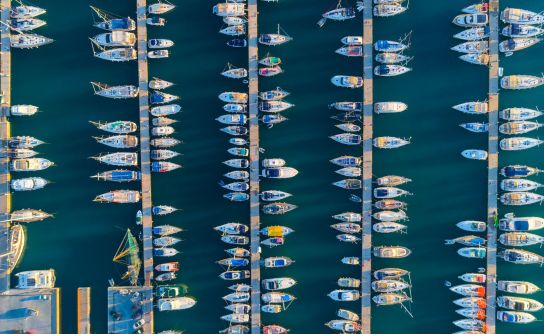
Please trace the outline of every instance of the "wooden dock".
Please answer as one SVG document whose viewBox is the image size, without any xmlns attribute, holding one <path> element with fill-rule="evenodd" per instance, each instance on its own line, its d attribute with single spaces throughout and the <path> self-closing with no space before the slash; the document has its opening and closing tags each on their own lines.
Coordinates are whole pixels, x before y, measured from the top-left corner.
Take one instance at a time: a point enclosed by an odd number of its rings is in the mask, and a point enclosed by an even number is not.
<svg viewBox="0 0 544 334">
<path fill-rule="evenodd" d="M 499 98 L 499 52 L 498 48 L 499 38 L 499 0 L 489 0 L 489 23 L 490 27 L 489 48 L 490 61 L 489 68 L 489 87 L 488 106 L 489 114 L 488 149 L 488 201 L 487 220 L 488 224 L 487 231 L 487 261 L 486 300 L 487 304 L 486 317 L 487 334 L 495 334 L 496 330 L 496 308 L 497 242 L 497 229 L 495 224 L 498 214 L 497 208 L 498 178 L 498 130 L 499 122 L 498 118 Z"/>
<path fill-rule="evenodd" d="M 363 20 L 363 77 L 364 81 L 363 88 L 363 127 L 362 131 L 363 143 L 362 168 L 362 213 L 361 272 L 361 333 L 367 334 L 371 334 L 371 298 L 372 244 L 372 201 L 373 197 L 372 190 L 373 166 L 373 69 L 373 9 L 372 0 L 364 0 Z"/>
<path fill-rule="evenodd" d="M 10 137 L 10 124 L 8 118 L 10 114 L 11 100 L 11 65 L 10 28 L 5 24 L 0 27 L 0 37 L 1 41 L 0 52 L 0 139 L 0 147 L 7 148 L 7 141 Z M 4 255 L 10 252 L 10 244 L 8 239 L 10 223 L 9 216 L 11 209 L 10 181 L 9 162 L 9 158 L 0 158 L 0 255 Z M 10 275 L 7 271 L 8 264 L 6 256 L 0 256 L 0 293 L 8 290 L 10 285 Z M 0 18 L 3 23 L 10 24 L 11 0 L 0 0 Z"/>
<path fill-rule="evenodd" d="M 142 187 L 141 192 L 142 211 L 143 253 L 144 283 L 144 287 L 152 287 L 153 273 L 153 254 L 152 231 L 152 199 L 150 145 L 150 125 L 148 76 L 147 39 L 147 32 L 146 17 L 147 5 L 146 0 L 137 0 L 137 36 L 138 58 L 139 114 L 140 138 L 140 157 L 141 183 Z M 145 309 L 143 318 L 147 321 L 143 328 L 145 334 L 152 334 L 153 330 L 153 308 L 151 307 Z M 152 293 L 144 293 L 145 299 L 144 303 L 152 305 L 153 301 Z"/>
<path fill-rule="evenodd" d="M 249 103 L 249 136 L 250 150 L 249 154 L 250 166 L 250 235 L 251 267 L 251 334 L 261 334 L 261 297 L 260 284 L 261 280 L 260 265 L 260 199 L 259 194 L 260 190 L 259 175 L 260 168 L 259 150 L 260 146 L 259 141 L 258 95 L 258 15 L 257 0 L 248 0 L 248 75 L 249 83 L 248 87 Z"/>
<path fill-rule="evenodd" d="M 83 288 L 78 288 L 77 293 L 77 306 L 78 314 L 77 323 L 78 321 L 77 328 L 77 334 L 91 334 L 90 312 L 91 310 L 91 287 L 85 287 Z"/>
</svg>

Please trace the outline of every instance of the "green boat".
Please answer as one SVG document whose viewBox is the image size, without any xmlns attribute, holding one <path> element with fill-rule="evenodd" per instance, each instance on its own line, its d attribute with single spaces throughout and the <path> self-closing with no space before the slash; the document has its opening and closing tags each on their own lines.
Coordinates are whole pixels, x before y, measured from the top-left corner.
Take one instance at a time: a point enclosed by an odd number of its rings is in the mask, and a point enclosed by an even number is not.
<svg viewBox="0 0 544 334">
<path fill-rule="evenodd" d="M 177 284 L 175 285 L 169 285 L 157 286 L 155 290 L 155 296 L 158 298 L 172 298 L 180 296 L 186 296 L 188 292 L 188 288 L 186 285 L 182 284 Z"/>
<path fill-rule="evenodd" d="M 278 57 L 268 56 L 259 61 L 260 64 L 271 67 L 272 66 L 276 66 L 282 63 L 282 59 Z"/>
</svg>

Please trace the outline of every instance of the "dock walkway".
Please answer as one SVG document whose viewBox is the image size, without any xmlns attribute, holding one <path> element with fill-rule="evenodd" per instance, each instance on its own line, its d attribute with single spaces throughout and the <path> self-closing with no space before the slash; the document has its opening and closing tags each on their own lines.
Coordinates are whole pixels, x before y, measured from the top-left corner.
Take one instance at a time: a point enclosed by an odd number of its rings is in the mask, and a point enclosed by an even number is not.
<svg viewBox="0 0 544 334">
<path fill-rule="evenodd" d="M 144 286 L 148 288 L 152 288 L 153 272 L 152 216 L 152 199 L 150 145 L 149 93 L 148 84 L 149 77 L 148 72 L 147 43 L 147 32 L 146 19 L 147 5 L 146 0 L 136 0 L 137 8 L 137 36 L 138 58 L 139 104 L 140 146 L 141 190 L 142 211 L 143 253 L 144 281 Z M 153 327 L 153 307 L 145 308 L 143 319 L 147 320 L 143 329 L 146 334 L 151 334 Z M 152 293 L 144 293 L 144 303 L 152 305 L 153 300 Z"/>
<path fill-rule="evenodd" d="M 495 334 L 496 330 L 496 316 L 495 318 L 496 308 L 497 242 L 497 229 L 495 225 L 495 219 L 497 215 L 498 169 L 498 137 L 499 77 L 499 52 L 498 48 L 499 38 L 499 0 L 489 0 L 489 22 L 490 26 L 489 49 L 490 60 L 489 67 L 489 92 L 488 101 L 489 120 L 488 143 L 488 201 L 487 220 L 488 224 L 487 231 L 487 264 L 486 297 L 487 301 L 486 318 L 487 334 Z"/>
<path fill-rule="evenodd" d="M 91 310 L 91 287 L 80 287 L 77 291 L 77 308 L 78 312 L 77 323 L 78 321 L 77 328 L 77 334 L 91 334 L 90 312 Z"/>
<path fill-rule="evenodd" d="M 249 156 L 250 164 L 250 240 L 251 264 L 251 334 L 261 334 L 261 297 L 260 284 L 261 280 L 260 263 L 260 238 L 259 234 L 260 226 L 260 199 L 259 194 L 260 190 L 259 175 L 260 166 L 259 151 L 259 130 L 258 107 L 258 15 L 257 0 L 248 0 L 248 68 L 249 90 L 249 134 L 250 152 Z"/>
<path fill-rule="evenodd" d="M 10 252 L 10 244 L 8 239 L 10 224 L 9 220 L 10 216 L 11 206 L 9 160 L 8 158 L 0 158 L 0 292 L 8 291 L 10 284 L 10 273 L 7 272 L 8 264 L 8 259 L 6 255 Z M 3 24 L 0 28 L 0 38 L 1 40 L 0 53 L 0 146 L 3 150 L 7 148 L 7 142 L 10 137 L 10 124 L 8 118 L 10 114 L 11 102 L 11 64 L 10 29 L 7 25 Z M 3 23 L 10 22 L 11 0 L 0 0 L 0 19 Z"/>
<path fill-rule="evenodd" d="M 362 131 L 363 141 L 362 172 L 362 220 L 361 267 L 361 333 L 367 334 L 371 334 L 371 297 L 372 243 L 372 199 L 373 155 L 373 58 L 373 11 L 372 0 L 364 0 L 363 20 L 363 77 L 364 81 L 363 88 L 363 127 Z"/>
</svg>

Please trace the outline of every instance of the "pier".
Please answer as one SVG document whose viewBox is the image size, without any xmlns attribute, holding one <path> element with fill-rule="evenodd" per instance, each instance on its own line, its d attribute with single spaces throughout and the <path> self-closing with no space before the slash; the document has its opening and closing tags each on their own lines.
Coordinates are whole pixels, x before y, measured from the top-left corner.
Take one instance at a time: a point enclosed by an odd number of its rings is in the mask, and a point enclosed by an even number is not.
<svg viewBox="0 0 544 334">
<path fill-rule="evenodd" d="M 152 283 L 154 271 L 153 264 L 152 221 L 152 199 L 150 145 L 150 125 L 148 76 L 147 39 L 147 32 L 146 19 L 147 5 L 146 0 L 137 0 L 137 36 L 138 58 L 139 104 L 140 149 L 141 186 L 142 218 L 143 267 L 144 273 L 144 286 L 146 291 L 143 295 L 143 303 L 150 307 L 144 307 L 143 319 L 145 320 L 144 333 L 149 334 L 153 333 L 153 296 L 152 291 L 153 287 Z"/>
<path fill-rule="evenodd" d="M 83 288 L 78 288 L 77 293 L 77 310 L 78 314 L 77 323 L 78 321 L 77 328 L 77 334 L 91 334 L 90 312 L 91 308 L 91 301 L 90 297 L 91 293 L 91 287 L 85 287 Z"/>
<path fill-rule="evenodd" d="M 486 294 L 486 325 L 488 334 L 495 334 L 496 330 L 496 286 L 497 264 L 497 228 L 495 224 L 498 214 L 497 208 L 498 182 L 498 130 L 499 122 L 498 118 L 499 98 L 499 52 L 498 48 L 499 38 L 499 0 L 489 0 L 489 25 L 490 29 L 489 42 L 489 85 L 488 108 L 489 120 L 488 143 L 488 180 L 487 227 L 487 261 Z"/>
<path fill-rule="evenodd" d="M 4 23 L 0 28 L 0 37 L 1 41 L 0 52 L 0 138 L 2 149 L 7 149 L 7 142 L 10 137 L 10 124 L 8 118 L 10 114 L 11 100 L 11 64 L 10 29 L 8 25 L 10 21 L 11 4 L 11 0 L 0 0 L 0 20 Z M 10 286 L 10 273 L 7 271 L 8 267 L 8 259 L 7 255 L 10 251 L 10 246 L 9 237 L 11 202 L 10 185 L 9 158 L 0 158 L 0 293 L 8 290 Z"/>
<path fill-rule="evenodd" d="M 2 316 L 0 323 L 0 333 L 14 333 L 19 330 L 26 331 L 34 330 L 36 333 L 61 334 L 60 321 L 60 290 L 57 288 L 50 289 L 11 289 L 0 294 L 0 313 Z M 24 316 L 28 310 L 35 310 L 35 314 L 28 316 Z"/>
<path fill-rule="evenodd" d="M 361 270 L 361 333 L 367 334 L 371 333 L 371 302 L 372 240 L 372 202 L 373 198 L 372 189 L 373 167 L 373 98 L 373 9 L 372 0 L 364 0 L 363 19 L 363 86 L 363 127 L 362 131 L 363 143 L 362 168 L 362 215 Z"/>
<path fill-rule="evenodd" d="M 260 189 L 260 167 L 259 150 L 260 146 L 259 141 L 258 97 L 258 15 L 257 0 L 248 0 L 248 67 L 248 75 L 249 83 L 248 87 L 249 109 L 249 135 L 250 185 L 250 219 L 251 285 L 251 334 L 261 334 L 261 297 L 260 284 L 261 280 L 260 265 L 260 199 L 259 195 Z"/>
<path fill-rule="evenodd" d="M 131 286 L 129 287 L 112 287 L 108 288 L 108 307 L 107 311 L 108 323 L 108 333 L 130 334 L 134 333 L 133 324 L 140 318 L 144 319 L 145 323 L 142 328 L 145 334 L 152 334 L 152 323 L 148 322 L 153 320 L 153 288 L 144 286 Z"/>
</svg>

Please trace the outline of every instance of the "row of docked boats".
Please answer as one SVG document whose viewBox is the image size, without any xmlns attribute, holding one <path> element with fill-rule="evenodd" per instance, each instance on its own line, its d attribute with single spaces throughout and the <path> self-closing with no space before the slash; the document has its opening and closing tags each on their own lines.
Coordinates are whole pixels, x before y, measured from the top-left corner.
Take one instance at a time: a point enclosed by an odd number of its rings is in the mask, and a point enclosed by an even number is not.
<svg viewBox="0 0 544 334">
<path fill-rule="evenodd" d="M 46 13 L 46 9 L 31 5 L 27 5 L 19 1 L 19 5 L 11 7 L 10 18 L 8 22 L 4 22 L 2 23 L 11 30 L 10 41 L 11 48 L 25 49 L 38 48 L 38 47 L 52 43 L 54 40 L 50 38 L 34 33 L 34 30 L 47 25 L 46 21 L 39 18 L 38 17 Z"/>
<path fill-rule="evenodd" d="M 461 53 L 460 59 L 469 63 L 479 65 L 489 65 L 489 42 L 485 39 L 489 37 L 489 30 L 488 3 L 479 3 L 464 7 L 459 15 L 455 16 L 453 20 L 453 24 L 464 29 L 464 30 L 458 33 L 454 34 L 454 38 L 463 41 L 451 48 L 454 51 Z M 471 154 L 475 152 L 468 152 L 465 154 Z"/>
</svg>

